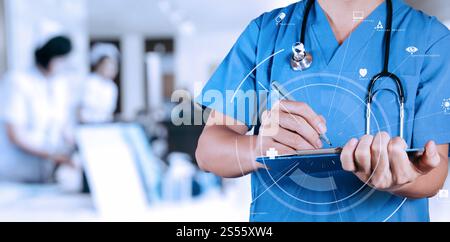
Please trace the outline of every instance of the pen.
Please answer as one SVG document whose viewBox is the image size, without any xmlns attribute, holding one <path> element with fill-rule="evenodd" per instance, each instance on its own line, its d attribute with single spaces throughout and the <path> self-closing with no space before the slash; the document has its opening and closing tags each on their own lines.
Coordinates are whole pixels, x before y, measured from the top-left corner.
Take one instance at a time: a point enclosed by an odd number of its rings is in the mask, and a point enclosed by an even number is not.
<svg viewBox="0 0 450 242">
<path fill-rule="evenodd" d="M 291 96 L 290 96 L 288 92 L 286 92 L 283 88 L 278 82 L 274 81 L 272 83 L 272 88 L 278 92 L 284 99 L 291 101 L 295 101 L 295 99 Z M 325 142 L 326 142 L 331 148 L 332 144 L 330 140 L 325 133 L 321 134 L 319 132 L 319 136 L 321 140 Z"/>
</svg>

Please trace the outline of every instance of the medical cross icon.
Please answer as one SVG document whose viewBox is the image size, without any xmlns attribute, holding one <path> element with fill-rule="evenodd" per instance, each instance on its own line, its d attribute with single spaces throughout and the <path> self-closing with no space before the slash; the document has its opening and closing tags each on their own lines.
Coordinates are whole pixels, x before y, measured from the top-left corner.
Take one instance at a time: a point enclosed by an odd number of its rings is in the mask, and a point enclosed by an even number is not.
<svg viewBox="0 0 450 242">
<path fill-rule="evenodd" d="M 266 152 L 266 156 L 270 158 L 272 160 L 276 158 L 279 154 L 277 150 L 275 148 L 271 148 Z"/>
</svg>

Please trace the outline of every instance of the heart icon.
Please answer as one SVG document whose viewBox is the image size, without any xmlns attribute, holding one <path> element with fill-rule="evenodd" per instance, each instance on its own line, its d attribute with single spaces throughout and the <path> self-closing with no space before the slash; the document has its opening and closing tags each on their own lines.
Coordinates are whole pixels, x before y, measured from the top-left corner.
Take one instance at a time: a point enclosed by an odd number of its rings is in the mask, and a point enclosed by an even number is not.
<svg viewBox="0 0 450 242">
<path fill-rule="evenodd" d="M 366 77 L 368 73 L 368 70 L 366 69 L 360 69 L 359 73 L 362 78 Z"/>
</svg>

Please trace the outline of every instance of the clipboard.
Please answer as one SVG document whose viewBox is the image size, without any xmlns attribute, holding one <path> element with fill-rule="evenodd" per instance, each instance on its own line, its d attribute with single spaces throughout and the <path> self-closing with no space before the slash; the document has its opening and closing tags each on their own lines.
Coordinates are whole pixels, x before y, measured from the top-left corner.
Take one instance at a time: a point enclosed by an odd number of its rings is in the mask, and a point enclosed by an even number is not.
<svg viewBox="0 0 450 242">
<path fill-rule="evenodd" d="M 297 153 L 292 155 L 282 155 L 271 157 L 258 157 L 256 161 L 265 165 L 272 172 L 282 171 L 294 165 L 299 169 L 308 174 L 315 173 L 320 173 L 338 171 L 343 170 L 342 165 L 340 159 L 342 148 L 333 148 L 331 149 L 307 150 L 301 151 L 297 151 Z M 418 152 L 423 152 L 425 149 L 409 149 L 405 152 L 407 152 L 409 156 L 413 155 Z"/>
</svg>

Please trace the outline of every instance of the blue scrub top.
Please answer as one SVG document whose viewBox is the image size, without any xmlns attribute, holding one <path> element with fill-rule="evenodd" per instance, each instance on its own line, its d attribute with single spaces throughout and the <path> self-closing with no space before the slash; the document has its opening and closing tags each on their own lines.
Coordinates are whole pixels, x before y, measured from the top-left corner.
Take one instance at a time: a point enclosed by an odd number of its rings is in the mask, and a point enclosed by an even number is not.
<svg viewBox="0 0 450 242">
<path fill-rule="evenodd" d="M 306 0 L 262 15 L 250 23 L 210 80 L 197 100 L 201 105 L 214 109 L 246 124 L 250 130 L 255 126 L 262 111 L 269 109 L 274 101 L 270 91 L 271 81 L 278 81 L 296 100 L 307 103 L 317 112 L 327 119 L 328 135 L 335 146 L 342 146 L 352 137 L 359 138 L 365 134 L 365 102 L 370 78 L 382 71 L 384 48 L 384 28 L 386 24 L 386 3 L 382 4 L 367 17 L 340 46 L 337 42 L 324 12 L 316 1 L 309 17 L 306 35 L 306 48 L 314 57 L 312 68 L 302 72 L 294 72 L 289 65 L 292 45 L 299 40 L 304 9 Z M 276 174 L 261 170 L 252 174 L 252 188 L 251 221 L 429 221 L 428 199 L 411 200 L 375 190 L 361 183 L 353 174 L 342 171 L 311 173 L 287 167 L 285 171 Z M 450 144 L 450 31 L 435 18 L 413 9 L 400 0 L 393 0 L 394 16 L 389 70 L 399 76 L 406 91 L 405 122 L 405 139 L 410 147 L 423 147 L 429 139 L 441 144 Z M 372 133 L 387 131 L 393 136 L 399 136 L 398 95 L 393 81 L 383 79 L 377 83 L 373 108 Z M 280 23 L 280 17 L 283 12 L 285 17 Z M 314 183 L 322 183 L 318 189 Z"/>
</svg>

